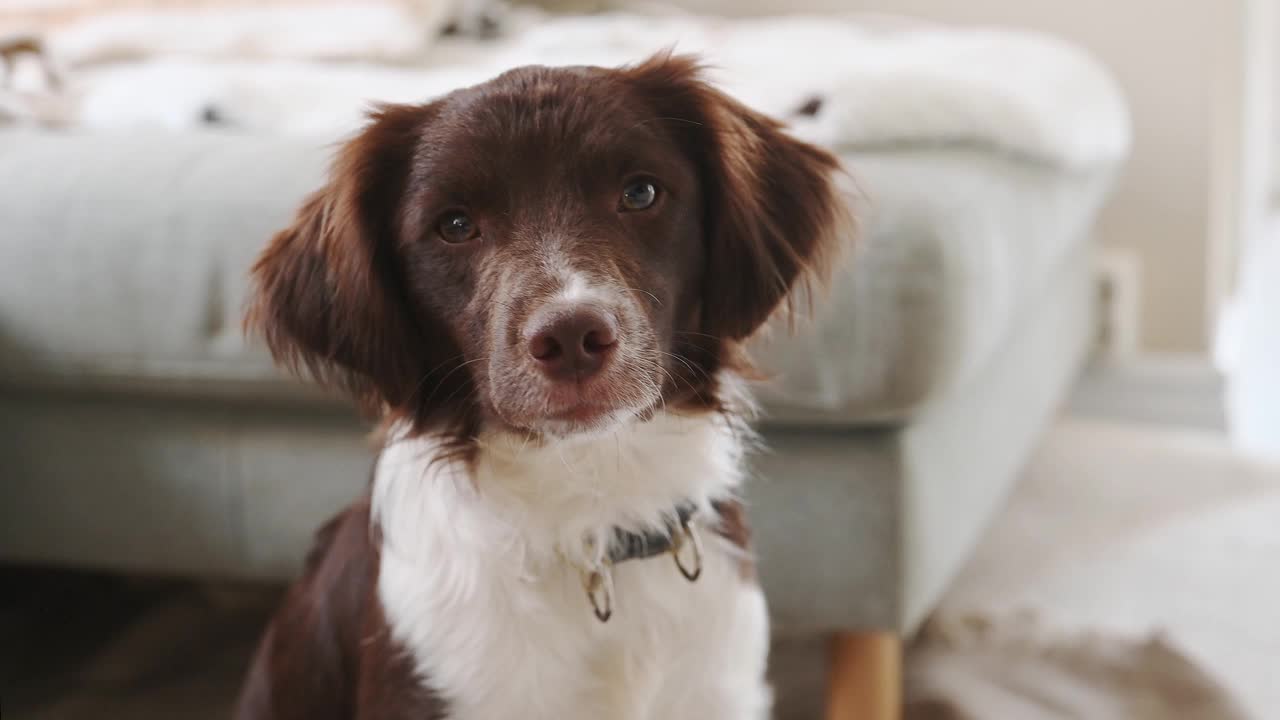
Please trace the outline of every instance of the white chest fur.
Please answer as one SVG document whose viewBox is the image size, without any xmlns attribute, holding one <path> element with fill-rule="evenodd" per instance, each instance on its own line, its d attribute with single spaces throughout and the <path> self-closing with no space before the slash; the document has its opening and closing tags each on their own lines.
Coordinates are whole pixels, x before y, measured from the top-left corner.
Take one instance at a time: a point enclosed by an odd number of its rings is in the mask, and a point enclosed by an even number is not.
<svg viewBox="0 0 1280 720">
<path fill-rule="evenodd" d="M 733 547 L 703 528 L 698 530 L 706 546 L 702 576 L 693 584 L 683 579 L 669 556 L 624 562 L 615 569 L 615 614 L 606 624 L 595 620 L 576 568 L 591 565 L 602 543 L 588 543 L 619 526 L 636 531 L 659 527 L 678 503 L 693 500 L 709 518 L 713 499 L 731 497 L 740 480 L 741 442 L 733 429 L 719 416 L 682 417 L 663 413 L 649 422 L 629 424 L 611 434 L 533 446 L 506 435 L 483 436 L 478 459 L 469 469 L 434 459 L 439 448 L 430 438 L 393 442 L 382 454 L 374 483 L 374 514 L 383 536 L 379 594 L 394 636 L 409 650 L 421 674 L 449 704 L 452 717 L 462 720 L 513 718 L 572 720 L 579 718 L 745 720 L 767 716 L 770 695 L 763 679 L 768 643 L 767 617 L 763 597 L 755 583 L 741 579 Z"/>
</svg>

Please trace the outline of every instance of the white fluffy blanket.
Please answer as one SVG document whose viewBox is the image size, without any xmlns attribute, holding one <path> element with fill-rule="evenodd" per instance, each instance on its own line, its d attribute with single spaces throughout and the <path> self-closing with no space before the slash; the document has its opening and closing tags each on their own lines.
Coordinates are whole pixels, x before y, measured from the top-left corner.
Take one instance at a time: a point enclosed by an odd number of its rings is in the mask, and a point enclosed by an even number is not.
<svg viewBox="0 0 1280 720">
<path fill-rule="evenodd" d="M 1129 117 L 1121 93 L 1105 69 L 1078 50 L 1049 36 L 998 30 L 958 30 L 900 23 L 860 22 L 855 18 L 803 17 L 727 20 L 674 15 L 546 16 L 530 11 L 509 15 L 505 32 L 497 40 L 445 40 L 432 47 L 422 64 L 394 66 L 373 64 L 272 61 L 214 62 L 174 57 L 85 69 L 77 76 L 69 124 L 92 128 L 190 128 L 213 118 L 230 126 L 256 131 L 336 137 L 357 127 L 370 101 L 417 102 L 525 63 L 625 65 L 663 48 L 701 53 L 713 67 L 712 78 L 749 104 L 791 121 L 799 135 L 839 149 L 871 148 L 909 143 L 986 145 L 1066 168 L 1090 168 L 1116 162 L 1126 154 L 1130 141 Z M 799 116 L 797 109 L 815 98 L 822 104 L 815 116 Z"/>
</svg>

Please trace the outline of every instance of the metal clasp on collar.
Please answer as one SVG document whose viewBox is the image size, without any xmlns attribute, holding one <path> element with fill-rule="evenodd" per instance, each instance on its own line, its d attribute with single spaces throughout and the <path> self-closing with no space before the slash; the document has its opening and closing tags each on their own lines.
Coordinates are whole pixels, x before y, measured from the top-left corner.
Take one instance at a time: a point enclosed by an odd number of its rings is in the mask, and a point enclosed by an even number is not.
<svg viewBox="0 0 1280 720">
<path fill-rule="evenodd" d="M 677 567 L 681 573 L 688 581 L 693 582 L 699 578 L 702 571 L 702 547 L 700 538 L 688 519 L 682 519 L 679 530 L 672 535 L 670 551 Z M 687 568 L 682 556 L 685 548 L 690 548 L 692 552 L 692 569 Z"/>
<path fill-rule="evenodd" d="M 596 617 L 601 623 L 606 622 L 611 618 L 613 611 L 614 585 L 611 565 L 605 563 L 595 570 L 583 571 L 582 576 L 583 584 L 589 601 L 593 608 Z"/>
</svg>

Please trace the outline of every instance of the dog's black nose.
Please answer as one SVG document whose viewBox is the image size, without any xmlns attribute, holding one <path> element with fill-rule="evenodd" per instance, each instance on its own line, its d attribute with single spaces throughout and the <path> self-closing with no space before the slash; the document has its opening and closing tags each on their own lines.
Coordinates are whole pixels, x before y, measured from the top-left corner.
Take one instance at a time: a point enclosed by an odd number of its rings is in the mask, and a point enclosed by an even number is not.
<svg viewBox="0 0 1280 720">
<path fill-rule="evenodd" d="M 555 380 L 584 380 L 594 375 L 606 366 L 617 345 L 617 323 L 610 314 L 592 306 L 577 306 L 549 313 L 542 317 L 535 317 L 531 324 L 532 330 L 528 335 L 527 351 L 548 377 Z"/>
</svg>

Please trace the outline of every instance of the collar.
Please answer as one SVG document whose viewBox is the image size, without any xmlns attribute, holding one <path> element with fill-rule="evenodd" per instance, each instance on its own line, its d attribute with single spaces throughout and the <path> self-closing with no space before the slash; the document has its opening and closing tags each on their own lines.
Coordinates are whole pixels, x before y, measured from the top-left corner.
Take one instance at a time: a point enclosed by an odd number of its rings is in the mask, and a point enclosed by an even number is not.
<svg viewBox="0 0 1280 720">
<path fill-rule="evenodd" d="M 607 553 L 608 562 L 613 565 L 632 560 L 647 559 L 671 551 L 678 541 L 677 536 L 687 529 L 697 509 L 692 503 L 683 503 L 675 507 L 675 522 L 668 520 L 663 531 L 651 531 L 643 533 L 637 533 L 615 528 Z"/>
<path fill-rule="evenodd" d="M 693 525 L 698 506 L 689 501 L 676 506 L 673 518 L 668 520 L 663 530 L 638 533 L 615 528 L 602 565 L 595 569 L 583 572 L 583 584 L 598 621 L 607 622 L 612 615 L 614 590 L 612 574 L 612 566 L 632 560 L 643 560 L 663 554 L 670 553 L 678 570 L 688 581 L 693 582 L 699 578 L 702 568 L 702 552 L 701 543 Z M 691 555 L 687 561 L 683 555 Z"/>
</svg>

